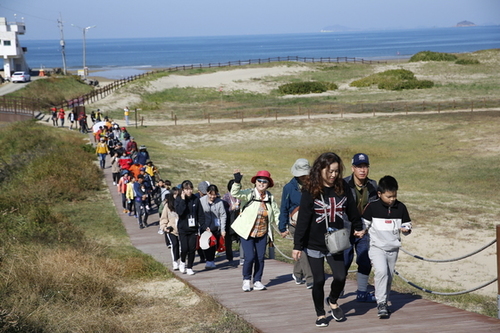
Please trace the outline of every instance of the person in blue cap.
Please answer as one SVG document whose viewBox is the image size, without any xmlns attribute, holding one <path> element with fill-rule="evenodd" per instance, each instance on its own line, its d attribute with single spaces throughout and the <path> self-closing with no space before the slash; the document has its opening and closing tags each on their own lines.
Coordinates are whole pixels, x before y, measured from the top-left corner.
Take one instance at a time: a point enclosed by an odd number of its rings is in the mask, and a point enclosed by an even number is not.
<svg viewBox="0 0 500 333">
<path fill-rule="evenodd" d="M 371 263 L 368 254 L 370 240 L 368 233 L 361 237 L 354 237 L 352 227 L 351 230 L 351 247 L 344 251 L 344 262 L 347 273 L 354 259 L 354 253 L 356 253 L 357 275 L 357 282 L 358 286 L 356 300 L 359 302 L 376 302 L 374 292 L 368 292 L 368 280 L 371 269 Z M 369 156 L 363 153 L 358 153 L 353 156 L 351 166 L 352 174 L 344 179 L 347 183 L 352 194 L 355 199 L 360 216 L 367 204 L 378 199 L 377 190 L 377 181 L 368 178 L 370 165 Z"/>
</svg>

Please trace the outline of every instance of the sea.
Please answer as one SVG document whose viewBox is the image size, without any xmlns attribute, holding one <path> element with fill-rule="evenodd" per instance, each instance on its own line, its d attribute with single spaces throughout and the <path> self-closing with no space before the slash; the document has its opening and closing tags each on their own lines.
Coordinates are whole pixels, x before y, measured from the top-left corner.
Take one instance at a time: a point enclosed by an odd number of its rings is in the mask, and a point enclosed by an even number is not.
<svg viewBox="0 0 500 333">
<path fill-rule="evenodd" d="M 338 57 L 358 58 L 368 60 L 382 60 L 408 58 L 421 51 L 429 51 L 455 53 L 471 52 L 486 49 L 500 48 L 500 25 L 488 26 L 434 28 L 402 30 L 329 32 L 257 35 L 186 37 L 140 38 L 86 39 L 86 64 L 92 75 L 113 79 L 119 79 L 160 68 L 196 64 L 223 63 L 232 61 L 293 56 L 313 58 Z M 27 40 L 20 39 L 21 46 L 28 48 L 26 55 L 28 64 L 32 69 L 45 68 L 62 68 L 63 64 L 60 40 Z M 65 50 L 67 69 L 75 72 L 83 67 L 83 39 L 70 39 L 65 41 Z"/>
</svg>

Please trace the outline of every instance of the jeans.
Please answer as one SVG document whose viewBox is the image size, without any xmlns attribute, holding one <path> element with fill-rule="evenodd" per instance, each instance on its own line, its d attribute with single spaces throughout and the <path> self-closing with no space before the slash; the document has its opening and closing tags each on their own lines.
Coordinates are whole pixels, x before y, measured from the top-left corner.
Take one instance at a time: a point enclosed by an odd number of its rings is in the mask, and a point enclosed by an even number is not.
<svg viewBox="0 0 500 333">
<path fill-rule="evenodd" d="M 140 226 L 147 226 L 147 223 L 148 215 L 142 202 L 143 201 L 140 201 L 134 200 L 135 209 L 139 225 Z M 143 219 L 143 215 L 144 213 L 144 217 Z"/>
<path fill-rule="evenodd" d="M 263 236 L 255 238 L 250 237 L 247 239 L 240 237 L 242 247 L 244 251 L 245 255 L 243 267 L 242 272 L 244 280 L 250 280 L 252 277 L 252 270 L 253 272 L 253 282 L 261 281 L 263 273 L 264 265 L 264 260 L 267 242 L 267 234 Z"/>
<path fill-rule="evenodd" d="M 368 254 L 369 246 L 370 239 L 368 234 L 366 234 L 360 238 L 352 236 L 351 239 L 352 246 L 344 251 L 344 258 L 346 273 L 348 271 L 353 261 L 354 257 L 354 252 L 356 252 L 356 263 L 358 266 L 358 272 L 365 275 L 369 275 L 371 271 L 371 262 Z"/>
<path fill-rule="evenodd" d="M 99 157 L 100 166 L 103 170 L 105 167 L 105 163 L 107 154 L 101 154 L 100 152 Z"/>
</svg>

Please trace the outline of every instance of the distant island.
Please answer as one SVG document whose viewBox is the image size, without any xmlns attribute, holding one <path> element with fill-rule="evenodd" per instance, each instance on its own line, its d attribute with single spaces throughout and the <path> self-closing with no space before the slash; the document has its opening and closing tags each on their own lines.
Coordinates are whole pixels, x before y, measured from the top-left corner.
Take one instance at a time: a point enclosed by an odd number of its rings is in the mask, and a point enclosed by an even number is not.
<svg viewBox="0 0 500 333">
<path fill-rule="evenodd" d="M 465 21 L 462 21 L 456 24 L 456 27 L 468 27 L 475 26 L 477 25 L 472 22 L 464 20 Z"/>
</svg>

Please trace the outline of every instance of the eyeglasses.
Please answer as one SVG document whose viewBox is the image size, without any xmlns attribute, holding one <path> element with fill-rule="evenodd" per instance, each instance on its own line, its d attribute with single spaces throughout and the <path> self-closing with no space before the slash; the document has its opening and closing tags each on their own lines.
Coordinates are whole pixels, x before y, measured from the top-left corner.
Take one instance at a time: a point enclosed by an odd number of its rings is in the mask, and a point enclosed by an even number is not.
<svg viewBox="0 0 500 333">
<path fill-rule="evenodd" d="M 257 179 L 258 182 L 265 184 L 267 184 L 269 181 L 265 179 Z"/>
</svg>

